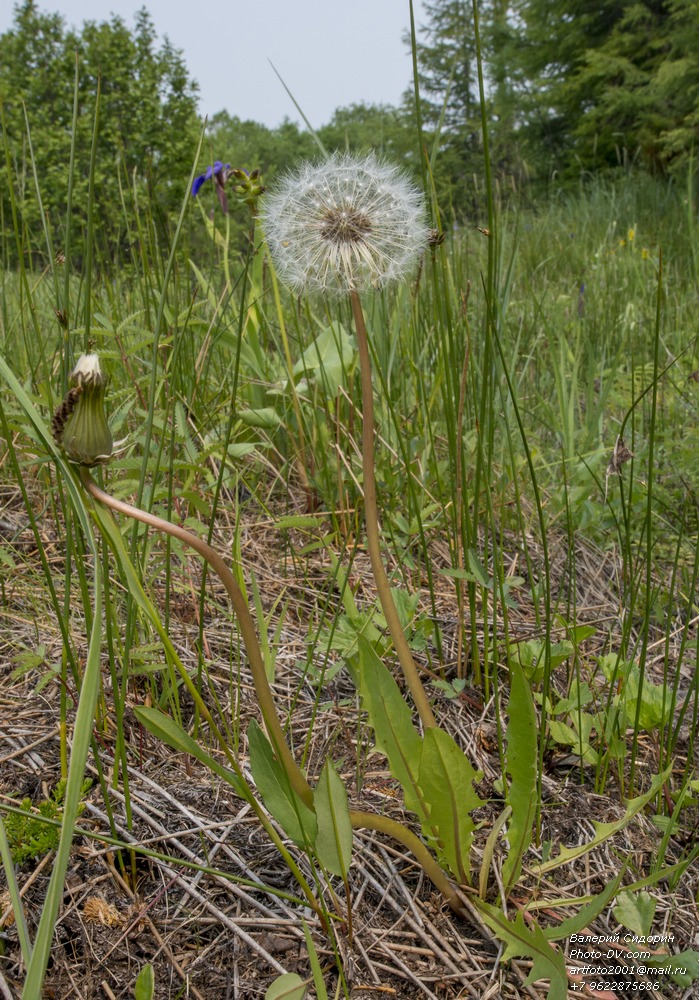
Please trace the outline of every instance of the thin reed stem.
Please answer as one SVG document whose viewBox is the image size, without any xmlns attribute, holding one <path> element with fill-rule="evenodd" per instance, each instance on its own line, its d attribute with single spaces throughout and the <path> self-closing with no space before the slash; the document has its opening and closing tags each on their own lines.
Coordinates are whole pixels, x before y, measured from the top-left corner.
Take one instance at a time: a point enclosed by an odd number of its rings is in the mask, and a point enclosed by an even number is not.
<svg viewBox="0 0 699 1000">
<path fill-rule="evenodd" d="M 423 725 L 427 728 L 436 727 L 436 722 L 401 624 L 382 559 L 379 529 L 375 478 L 373 389 L 368 338 L 360 300 L 357 291 L 351 290 L 350 295 L 353 317 L 357 336 L 360 366 L 362 397 L 362 454 L 365 519 L 368 551 L 379 598 L 387 624 L 406 682 Z"/>
<path fill-rule="evenodd" d="M 82 484 L 92 497 L 112 509 L 178 539 L 198 552 L 218 575 L 226 590 L 234 610 L 249 662 L 256 694 L 270 740 L 295 792 L 306 805 L 312 805 L 313 793 L 301 770 L 294 759 L 283 732 L 267 677 L 254 623 L 243 592 L 220 554 L 203 540 L 181 527 L 111 496 L 99 487 L 92 478 L 88 469 L 81 466 L 80 475 Z"/>
</svg>

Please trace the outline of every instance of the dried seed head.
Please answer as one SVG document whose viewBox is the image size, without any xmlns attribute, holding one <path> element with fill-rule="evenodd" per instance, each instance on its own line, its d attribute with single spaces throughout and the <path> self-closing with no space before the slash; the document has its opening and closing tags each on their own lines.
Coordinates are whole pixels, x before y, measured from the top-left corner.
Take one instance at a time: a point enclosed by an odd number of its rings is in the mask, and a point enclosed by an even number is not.
<svg viewBox="0 0 699 1000">
<path fill-rule="evenodd" d="M 607 469 L 607 476 L 615 474 L 621 475 L 623 466 L 627 462 L 634 457 L 634 453 L 628 448 L 623 438 L 618 435 Z"/>
</svg>

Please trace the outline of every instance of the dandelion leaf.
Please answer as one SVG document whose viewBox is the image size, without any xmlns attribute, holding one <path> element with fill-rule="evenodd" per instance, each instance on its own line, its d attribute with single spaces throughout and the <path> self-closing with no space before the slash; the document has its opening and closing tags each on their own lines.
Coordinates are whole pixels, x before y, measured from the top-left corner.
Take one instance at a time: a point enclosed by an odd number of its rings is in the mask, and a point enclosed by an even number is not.
<svg viewBox="0 0 699 1000">
<path fill-rule="evenodd" d="M 265 993 L 265 1000 L 304 1000 L 307 992 L 307 985 L 297 973 L 285 973 L 274 980 Z"/>
<path fill-rule="evenodd" d="M 318 859 L 324 867 L 333 874 L 345 877 L 351 862 L 353 839 L 353 834 L 349 811 L 347 792 L 331 761 L 327 759 L 314 792 L 314 802 L 318 826 L 315 848 Z"/>
<path fill-rule="evenodd" d="M 318 830 L 316 815 L 299 797 L 294 791 L 282 766 L 274 754 L 271 744 L 257 722 L 253 718 L 247 730 L 251 769 L 258 790 L 267 809 L 298 847 L 307 848 L 315 843 Z"/>
<path fill-rule="evenodd" d="M 619 885 L 627 867 L 625 861 L 619 873 L 605 889 L 580 909 L 576 915 L 565 919 L 558 925 L 546 928 L 543 933 L 547 940 L 552 941 L 567 940 L 573 933 L 578 933 L 591 924 L 600 914 L 617 893 Z"/>
<path fill-rule="evenodd" d="M 141 970 L 136 980 L 134 987 L 134 996 L 135 1000 L 153 1000 L 155 987 L 154 974 L 153 965 L 147 964 Z"/>
<path fill-rule="evenodd" d="M 619 820 L 609 823 L 603 823 L 592 821 L 595 828 L 595 835 L 591 841 L 571 848 L 561 847 L 558 855 L 538 865 L 533 865 L 532 869 L 538 876 L 580 857 L 592 850 L 624 828 L 641 809 L 658 794 L 663 784 L 668 780 L 672 770 L 672 764 L 665 771 L 654 777 L 647 792 L 628 801 L 626 811 Z"/>
<path fill-rule="evenodd" d="M 137 706 L 134 710 L 137 719 L 142 726 L 160 741 L 177 751 L 191 756 L 203 763 L 211 772 L 216 774 L 234 788 L 238 794 L 243 795 L 244 791 L 240 780 L 236 775 L 208 753 L 199 742 L 194 739 L 173 719 L 158 709 L 144 706 Z"/>
<path fill-rule="evenodd" d="M 652 968 L 663 969 L 668 978 L 680 986 L 686 988 L 690 987 L 699 977 L 699 952 L 693 949 L 689 949 L 680 953 L 666 956 L 661 959 L 654 958 L 645 961 L 653 964 L 647 968 L 652 975 Z"/>
<path fill-rule="evenodd" d="M 451 736 L 439 728 L 430 728 L 425 732 L 418 779 L 424 801 L 428 809 L 430 828 L 437 834 L 437 848 L 440 858 L 462 883 L 468 883 L 470 868 L 469 858 L 475 825 L 470 815 L 470 811 L 484 804 L 474 790 L 473 783 L 480 777 Z"/>
<path fill-rule="evenodd" d="M 617 902 L 612 911 L 617 921 L 629 930 L 638 935 L 645 937 L 650 933 L 656 908 L 657 902 L 649 893 L 642 891 L 635 893 L 627 890 L 620 893 Z"/>
<path fill-rule="evenodd" d="M 348 660 L 353 679 L 375 735 L 377 748 L 387 757 L 392 775 L 401 784 L 404 794 L 406 807 L 417 814 L 423 826 L 427 824 L 428 815 L 418 778 L 422 748 L 421 737 L 413 725 L 411 712 L 391 674 L 381 661 L 370 643 L 363 636 L 357 635 L 358 653 Z"/>
<path fill-rule="evenodd" d="M 502 877 L 506 897 L 517 882 L 521 868 L 523 857 L 531 841 L 533 822 L 537 798 L 537 724 L 533 700 L 529 684 L 521 667 L 516 661 L 511 661 L 511 690 L 508 708 L 509 720 L 507 731 L 507 769 L 511 778 L 506 801 L 513 811 L 508 834 L 510 849 L 503 866 Z"/>
<path fill-rule="evenodd" d="M 294 375 L 302 374 L 307 377 L 312 378 L 324 388 L 329 398 L 334 398 L 337 394 L 339 387 L 346 383 L 345 374 L 352 367 L 356 353 L 353 343 L 344 327 L 338 323 L 332 323 L 320 332 L 316 338 L 304 351 L 294 367 Z"/>
<path fill-rule="evenodd" d="M 517 913 L 514 921 L 509 920 L 504 914 L 501 909 L 474 897 L 473 902 L 483 920 L 506 946 L 501 960 L 504 962 L 516 957 L 530 958 L 532 962 L 531 972 L 525 981 L 525 986 L 544 978 L 550 980 L 550 987 L 546 1000 L 567 1000 L 567 977 L 564 957 L 548 943 L 541 928 L 537 924 L 527 925 L 521 912 Z"/>
</svg>

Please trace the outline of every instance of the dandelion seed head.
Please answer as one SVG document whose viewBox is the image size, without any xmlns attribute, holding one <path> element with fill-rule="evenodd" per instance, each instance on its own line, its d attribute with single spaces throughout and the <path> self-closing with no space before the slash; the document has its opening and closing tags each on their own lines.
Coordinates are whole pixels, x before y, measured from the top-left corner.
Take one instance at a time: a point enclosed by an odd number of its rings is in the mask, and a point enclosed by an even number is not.
<svg viewBox="0 0 699 1000">
<path fill-rule="evenodd" d="M 263 221 L 270 250 L 280 279 L 297 291 L 319 291 L 336 295 L 384 286 L 404 279 L 411 274 L 429 238 L 422 194 L 398 168 L 377 159 L 373 154 L 360 158 L 345 154 L 335 154 L 325 161 L 305 164 L 285 177 L 265 199 Z"/>
</svg>

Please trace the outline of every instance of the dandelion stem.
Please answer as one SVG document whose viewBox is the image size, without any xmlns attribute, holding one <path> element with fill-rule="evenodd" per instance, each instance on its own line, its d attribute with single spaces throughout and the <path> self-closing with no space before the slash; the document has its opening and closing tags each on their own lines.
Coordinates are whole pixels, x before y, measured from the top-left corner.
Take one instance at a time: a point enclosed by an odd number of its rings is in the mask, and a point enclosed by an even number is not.
<svg viewBox="0 0 699 1000">
<path fill-rule="evenodd" d="M 411 852 L 423 870 L 456 914 L 465 915 L 464 907 L 460 897 L 439 865 L 428 849 L 414 833 L 401 823 L 386 816 L 357 810 L 350 809 L 349 814 L 353 829 L 372 829 L 391 837 L 400 843 Z"/>
<path fill-rule="evenodd" d="M 269 738 L 295 792 L 306 805 L 312 805 L 313 793 L 301 770 L 297 764 L 286 741 L 268 681 L 254 623 L 243 592 L 220 554 L 203 540 L 181 527 L 111 496 L 100 488 L 93 480 L 88 469 L 81 466 L 80 475 L 82 484 L 92 497 L 112 509 L 178 539 L 198 552 L 207 562 L 219 577 L 227 592 L 234 610 L 247 655 L 258 700 Z"/>
<path fill-rule="evenodd" d="M 379 529 L 374 466 L 374 420 L 372 374 L 368 338 L 359 296 L 356 290 L 351 290 L 350 295 L 353 317 L 357 336 L 360 364 L 362 396 L 363 484 L 367 546 L 379 598 L 393 643 L 407 684 L 424 728 L 436 727 L 436 721 L 432 711 L 416 665 L 403 631 L 382 559 Z"/>
</svg>

